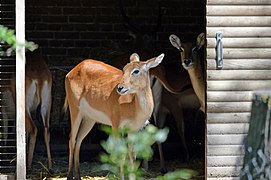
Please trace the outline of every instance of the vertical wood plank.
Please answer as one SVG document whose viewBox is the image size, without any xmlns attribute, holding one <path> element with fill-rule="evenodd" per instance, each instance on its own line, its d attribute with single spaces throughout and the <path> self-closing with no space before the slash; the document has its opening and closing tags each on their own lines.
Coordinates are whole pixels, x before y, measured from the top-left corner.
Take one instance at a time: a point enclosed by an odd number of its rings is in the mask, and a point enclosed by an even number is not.
<svg viewBox="0 0 271 180">
<path fill-rule="evenodd" d="M 22 179 L 22 180 L 26 179 L 26 151 L 25 128 L 25 49 L 24 45 L 25 41 L 25 0 L 16 0 L 16 56 L 16 97 L 17 101 L 16 106 L 16 133 L 17 145 L 16 143 L 17 149 L 17 156 L 16 173 L 17 179 Z"/>
</svg>

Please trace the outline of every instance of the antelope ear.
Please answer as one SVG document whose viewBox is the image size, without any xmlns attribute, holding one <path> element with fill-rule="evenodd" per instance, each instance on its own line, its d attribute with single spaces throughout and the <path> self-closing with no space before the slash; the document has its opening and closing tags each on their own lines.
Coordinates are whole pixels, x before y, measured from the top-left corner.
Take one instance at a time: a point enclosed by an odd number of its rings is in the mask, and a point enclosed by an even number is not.
<svg viewBox="0 0 271 180">
<path fill-rule="evenodd" d="M 205 43 L 205 35 L 206 34 L 202 33 L 198 35 L 197 40 L 197 45 L 198 51 Z"/>
<path fill-rule="evenodd" d="M 132 102 L 134 98 L 134 94 L 128 94 L 126 95 L 121 95 L 118 100 L 119 105 L 120 104 L 131 103 Z"/>
<path fill-rule="evenodd" d="M 181 47 L 181 42 L 179 37 L 173 34 L 169 36 L 169 40 L 173 47 L 177 48 L 179 51 Z"/>
<path fill-rule="evenodd" d="M 162 61 L 164 57 L 164 56 L 163 52 L 162 54 L 155 58 L 149 59 L 148 62 L 147 60 L 145 65 L 144 63 L 143 69 L 147 71 L 150 69 L 155 67 L 159 65 Z"/>
<path fill-rule="evenodd" d="M 138 54 L 137 53 L 133 53 L 130 57 L 130 62 L 140 61 L 140 58 Z"/>
</svg>

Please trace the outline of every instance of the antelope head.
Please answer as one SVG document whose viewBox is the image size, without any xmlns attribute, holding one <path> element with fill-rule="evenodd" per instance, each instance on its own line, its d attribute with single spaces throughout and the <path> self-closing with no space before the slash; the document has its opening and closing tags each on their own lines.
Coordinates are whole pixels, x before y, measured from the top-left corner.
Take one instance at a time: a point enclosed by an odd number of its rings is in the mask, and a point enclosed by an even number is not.
<svg viewBox="0 0 271 180">
<path fill-rule="evenodd" d="M 181 43 L 181 41 L 179 37 L 175 35 L 174 34 L 170 35 L 169 39 L 172 45 L 173 46 L 179 50 L 181 57 L 181 62 L 183 66 L 185 69 L 189 69 L 195 67 L 195 64 L 199 64 L 200 58 L 198 51 L 204 46 L 205 42 L 205 35 L 204 33 L 200 33 L 197 38 L 196 45 L 193 45 L 195 44 L 190 42 L 188 43 Z"/>
<path fill-rule="evenodd" d="M 130 57 L 130 61 L 131 63 L 126 65 L 123 69 L 124 72 L 131 72 L 129 73 L 124 73 L 123 77 L 117 88 L 117 92 L 122 95 L 127 94 L 129 94 L 142 91 L 148 87 L 150 91 L 150 81 L 148 77 L 149 77 L 149 69 L 150 69 L 157 66 L 162 62 L 164 55 L 165 54 L 162 54 L 155 58 L 150 59 L 144 62 L 140 62 L 139 55 L 135 53 L 133 53 Z M 149 81 L 142 81 L 142 79 L 146 79 Z"/>
</svg>

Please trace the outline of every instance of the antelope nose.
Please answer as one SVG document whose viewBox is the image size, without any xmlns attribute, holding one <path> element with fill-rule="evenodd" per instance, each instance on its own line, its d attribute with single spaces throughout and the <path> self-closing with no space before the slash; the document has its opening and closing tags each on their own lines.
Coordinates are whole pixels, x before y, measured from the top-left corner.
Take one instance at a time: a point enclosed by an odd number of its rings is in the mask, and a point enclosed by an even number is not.
<svg viewBox="0 0 271 180">
<path fill-rule="evenodd" d="M 124 87 L 120 85 L 118 85 L 117 90 L 119 93 L 124 89 Z"/>
<path fill-rule="evenodd" d="M 189 59 L 185 59 L 184 62 L 185 65 L 188 65 L 193 62 L 192 61 L 189 57 Z"/>
</svg>

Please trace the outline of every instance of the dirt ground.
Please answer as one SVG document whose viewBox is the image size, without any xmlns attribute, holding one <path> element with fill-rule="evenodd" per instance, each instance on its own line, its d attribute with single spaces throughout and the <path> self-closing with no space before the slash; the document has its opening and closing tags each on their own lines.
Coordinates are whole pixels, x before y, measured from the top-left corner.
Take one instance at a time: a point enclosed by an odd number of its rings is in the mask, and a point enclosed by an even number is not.
<svg viewBox="0 0 271 180">
<path fill-rule="evenodd" d="M 180 138 L 177 133 L 174 129 L 175 127 L 168 125 L 171 130 L 165 143 L 163 143 L 163 147 L 164 155 L 168 172 L 170 172 L 182 169 L 189 169 L 193 170 L 197 172 L 197 176 L 194 177 L 193 180 L 199 180 L 204 179 L 205 173 L 205 158 L 204 133 L 204 128 L 202 128 L 203 124 L 197 127 L 191 124 L 192 128 L 187 124 L 186 136 L 190 160 L 184 163 L 182 159 L 183 149 L 180 144 Z M 64 179 L 67 177 L 68 165 L 68 136 L 65 138 L 61 137 L 66 141 L 61 143 L 66 144 L 65 151 L 60 151 L 56 149 L 56 144 L 59 143 L 59 138 L 52 139 L 52 152 L 58 152 L 52 154 L 53 162 L 53 166 L 54 174 L 48 174 L 46 167 L 47 164 L 46 161 L 47 160 L 45 151 L 39 151 L 39 147 L 37 150 L 34 157 L 32 170 L 28 174 L 30 179 Z M 81 176 L 85 179 L 94 179 L 95 176 L 97 180 L 98 179 L 105 179 L 109 172 L 101 170 L 101 163 L 98 157 L 102 150 L 101 146 L 99 145 L 99 141 L 94 142 L 92 137 L 91 143 L 88 143 L 87 140 L 82 145 L 80 155 L 80 166 Z M 160 171 L 160 167 L 159 154 L 158 150 L 157 145 L 154 145 L 153 150 L 154 153 L 152 161 L 149 162 L 149 168 L 144 174 L 144 179 L 148 180 L 154 179 L 160 175 L 163 175 Z M 103 134 L 99 134 L 101 131 L 97 131 L 95 136 L 103 137 Z M 41 146 L 41 150 L 44 144 L 41 140 L 37 146 Z"/>
<path fill-rule="evenodd" d="M 197 172 L 197 175 L 191 179 L 198 180 L 204 179 L 205 173 L 205 150 L 204 141 L 205 137 L 204 132 L 204 124 L 198 124 L 186 123 L 186 139 L 190 158 L 188 162 L 183 162 L 182 157 L 182 148 L 180 145 L 180 138 L 176 131 L 176 126 L 169 120 L 166 126 L 170 128 L 170 132 L 166 141 L 163 145 L 164 155 L 168 172 L 170 172 L 182 169 L 190 169 Z M 35 150 L 32 169 L 27 171 L 27 178 L 33 180 L 41 180 L 45 179 L 54 180 L 66 179 L 68 170 L 68 142 L 69 138 L 68 135 L 69 129 L 66 134 L 61 131 L 58 131 L 62 133 L 51 133 L 51 143 L 51 147 L 53 166 L 54 173 L 50 174 L 46 168 L 47 162 L 46 154 L 42 131 L 38 132 L 38 138 Z M 80 168 L 82 179 L 92 179 L 99 180 L 105 179 L 109 175 L 108 171 L 101 170 L 101 163 L 99 160 L 98 156 L 102 149 L 99 144 L 101 139 L 107 138 L 97 130 L 93 130 L 95 135 L 86 137 L 82 145 L 80 153 Z M 144 172 L 144 179 L 149 180 L 154 179 L 162 174 L 160 171 L 160 164 L 157 146 L 155 144 L 154 149 L 154 153 L 153 160 L 149 162 L 149 169 Z"/>
<path fill-rule="evenodd" d="M 167 140 L 163 145 L 164 156 L 166 161 L 166 165 L 168 172 L 170 172 L 182 169 L 190 169 L 196 171 L 197 175 L 192 179 L 197 180 L 204 179 L 205 167 L 204 157 L 205 155 L 203 138 L 199 135 L 187 134 L 187 142 L 190 158 L 188 162 L 183 162 L 182 157 L 182 148 L 180 144 L 180 140 L 178 134 L 177 135 L 173 129 L 169 134 Z M 33 166 L 32 170 L 28 172 L 28 179 L 48 179 L 52 180 L 57 179 L 64 179 L 67 177 L 68 167 L 68 136 L 61 143 L 66 145 L 64 152 L 62 144 L 60 150 L 56 148 L 56 143 L 60 143 L 60 139 L 56 140 L 52 139 L 52 150 L 53 166 L 54 174 L 50 175 L 47 171 L 46 167 L 47 163 L 46 153 L 41 142 L 37 144 L 36 151 L 33 162 Z M 86 142 L 82 144 L 80 156 L 80 166 L 81 176 L 85 179 L 105 179 L 109 172 L 101 170 L 101 163 L 99 160 L 98 155 L 102 152 L 102 148 L 98 143 L 94 144 L 91 144 L 86 141 Z M 154 179 L 162 174 L 160 171 L 160 167 L 159 154 L 158 150 L 157 145 L 154 145 L 153 150 L 154 153 L 152 161 L 149 162 L 149 168 L 144 174 L 144 179 Z M 195 130 L 197 133 L 198 131 L 196 128 Z M 100 133 L 98 136 L 102 136 Z"/>
<path fill-rule="evenodd" d="M 190 152 L 190 158 L 188 162 L 183 162 L 182 157 L 182 147 L 180 147 L 180 143 L 170 138 L 169 141 L 163 144 L 164 155 L 168 172 L 170 172 L 182 169 L 189 169 L 193 170 L 197 172 L 197 176 L 194 177 L 193 180 L 199 180 L 204 179 L 205 172 L 204 151 L 204 144 L 195 141 L 188 144 L 189 154 Z M 27 171 L 27 178 L 33 180 L 41 180 L 45 179 L 54 180 L 59 180 L 66 179 L 68 170 L 68 149 L 67 147 L 68 143 L 67 141 L 64 152 L 62 149 L 57 151 L 56 146 L 53 146 L 52 155 L 53 166 L 54 174 L 50 174 L 47 169 L 47 160 L 46 153 L 43 142 L 40 140 L 36 147 L 36 150 L 34 156 L 32 169 Z M 98 155 L 101 153 L 102 149 L 99 144 L 93 145 L 86 144 L 81 147 L 80 161 L 80 165 L 81 175 L 83 179 L 94 179 L 99 180 L 105 179 L 109 175 L 108 171 L 100 170 L 101 163 L 99 160 Z M 148 180 L 154 179 L 162 174 L 160 171 L 160 167 L 159 154 L 156 146 L 154 146 L 154 155 L 152 161 L 149 162 L 149 169 L 146 171 L 144 171 L 144 179 Z M 56 144 L 53 140 L 52 145 Z M 171 136 L 175 136 L 173 133 Z M 60 146 L 63 148 L 63 145 Z"/>
<path fill-rule="evenodd" d="M 44 155 L 35 154 L 33 162 L 33 166 L 32 170 L 28 171 L 28 175 L 27 178 L 32 179 L 40 179 L 58 180 L 67 178 L 68 164 L 68 155 L 59 155 L 53 157 L 53 166 L 54 174 L 49 174 L 46 167 L 46 156 Z M 168 172 L 174 171 L 182 169 L 191 169 L 196 171 L 197 175 L 191 179 L 195 180 L 199 180 L 204 179 L 204 155 L 194 153 L 188 162 L 182 162 L 182 157 L 177 153 L 181 151 L 179 146 L 174 143 L 168 143 L 165 148 L 171 149 L 175 149 L 174 152 L 165 151 L 166 164 Z M 100 169 L 101 163 L 98 158 L 99 151 L 92 154 L 86 154 L 82 153 L 80 161 L 80 168 L 82 179 L 106 179 L 106 178 L 110 172 L 102 170 Z M 160 175 L 163 175 L 160 171 L 160 163 L 157 150 L 154 147 L 154 155 L 153 160 L 149 162 L 149 169 L 146 171 L 144 171 L 144 179 L 149 180 L 154 179 Z"/>
</svg>

